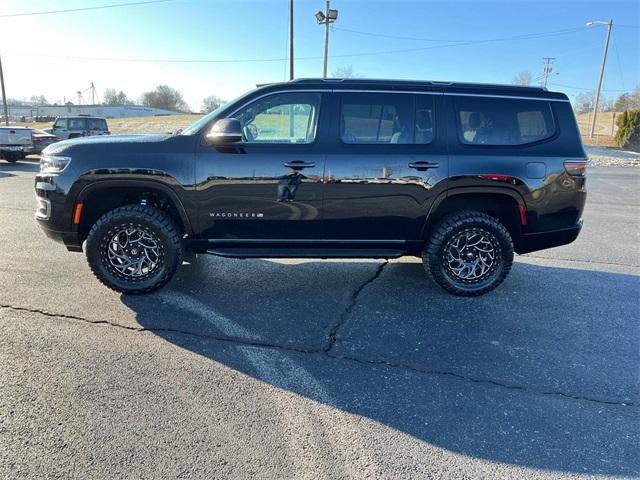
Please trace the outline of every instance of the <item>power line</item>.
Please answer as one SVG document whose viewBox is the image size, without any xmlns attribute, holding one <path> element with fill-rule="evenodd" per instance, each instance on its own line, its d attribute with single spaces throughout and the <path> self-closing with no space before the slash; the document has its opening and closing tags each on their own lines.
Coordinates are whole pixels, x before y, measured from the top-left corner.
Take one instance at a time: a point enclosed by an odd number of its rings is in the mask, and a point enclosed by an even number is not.
<svg viewBox="0 0 640 480">
<path fill-rule="evenodd" d="M 67 56 L 60 56 L 48 54 L 39 54 L 17 53 L 15 55 L 67 59 L 73 60 L 96 61 L 127 62 L 136 63 L 189 63 L 194 64 L 201 63 L 205 64 L 210 63 L 256 63 L 279 62 L 287 60 L 281 57 L 277 58 L 224 59 L 179 59 L 145 58 L 105 57 Z M 539 38 L 543 36 L 555 36 L 577 31 L 583 28 L 562 31 L 558 31 L 514 36 L 491 39 L 462 42 L 411 48 L 352 53 L 332 55 L 332 58 L 348 58 L 401 53 L 406 53 L 461 46 L 477 43 L 509 41 L 527 38 Z M 308 56 L 304 57 L 296 57 L 296 60 L 316 60 L 324 57 L 316 56 Z"/>
<path fill-rule="evenodd" d="M 580 87 L 563 84 L 555 83 L 551 83 L 550 81 L 549 85 L 557 86 L 572 89 L 589 91 L 594 89 L 592 88 Z M 603 91 L 608 92 L 628 92 L 628 90 L 627 89 L 623 90 L 617 89 L 603 89 Z"/>
<path fill-rule="evenodd" d="M 108 5 L 89 7 L 83 7 L 71 9 L 53 10 L 47 11 L 31 12 L 8 14 L 2 14 L 0 17 L 4 18 L 9 17 L 21 17 L 28 16 L 45 15 L 63 13 L 68 13 L 84 11 L 104 9 L 131 6 L 151 4 L 162 3 L 173 1 L 174 0 L 149 0 L 145 1 L 132 2 Z"/>
<path fill-rule="evenodd" d="M 374 32 L 370 32 L 348 29 L 334 26 L 335 30 L 369 36 L 394 39 L 417 41 L 434 42 L 471 43 L 483 43 L 507 40 L 511 40 L 543 37 L 548 36 L 562 35 L 580 31 L 586 31 L 586 27 L 577 27 L 552 31 L 532 33 L 519 35 L 508 37 L 484 39 L 453 39 L 431 38 L 427 38 L 404 36 L 391 35 Z"/>
</svg>

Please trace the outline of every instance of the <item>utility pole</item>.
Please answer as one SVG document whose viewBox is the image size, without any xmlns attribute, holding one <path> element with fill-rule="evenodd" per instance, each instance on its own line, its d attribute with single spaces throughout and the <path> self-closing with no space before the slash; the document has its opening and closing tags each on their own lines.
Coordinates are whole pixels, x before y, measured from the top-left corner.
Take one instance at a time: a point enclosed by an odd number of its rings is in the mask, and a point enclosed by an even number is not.
<svg viewBox="0 0 640 480">
<path fill-rule="evenodd" d="M 93 82 L 90 83 L 91 97 L 91 105 L 95 105 L 96 104 L 95 99 L 95 87 Z"/>
<path fill-rule="evenodd" d="M 607 33 L 601 67 L 597 87 L 590 130 L 590 138 L 594 138 L 594 134 L 597 116 L 598 105 L 601 92 L 601 88 L 605 69 L 608 50 L 612 28 L 613 24 L 611 19 L 607 22 L 595 21 L 587 23 L 587 27 L 597 23 L 600 24 L 607 24 Z"/>
<path fill-rule="evenodd" d="M 0 82 L 2 94 L 4 111 L 5 123 L 5 125 L 9 126 L 9 121 L 7 104 L 7 100 L 5 91 L 5 87 L 3 73 L 1 58 L 0 59 Z"/>
<path fill-rule="evenodd" d="M 326 8 L 325 12 L 319 11 L 315 14 L 315 16 L 319 24 L 325 25 L 324 45 L 323 68 L 323 78 L 327 78 L 328 56 L 329 32 L 330 24 L 336 22 L 338 15 L 338 10 L 332 9 L 330 7 L 330 0 L 326 0 Z"/>
<path fill-rule="evenodd" d="M 289 14 L 290 18 L 289 31 L 289 66 L 290 74 L 289 76 L 290 80 L 294 80 L 294 0 L 290 0 L 290 10 Z"/>
<path fill-rule="evenodd" d="M 543 57 L 544 66 L 543 67 L 543 79 L 542 86 L 547 89 L 548 79 L 553 70 L 552 64 L 555 59 L 554 57 Z"/>
</svg>

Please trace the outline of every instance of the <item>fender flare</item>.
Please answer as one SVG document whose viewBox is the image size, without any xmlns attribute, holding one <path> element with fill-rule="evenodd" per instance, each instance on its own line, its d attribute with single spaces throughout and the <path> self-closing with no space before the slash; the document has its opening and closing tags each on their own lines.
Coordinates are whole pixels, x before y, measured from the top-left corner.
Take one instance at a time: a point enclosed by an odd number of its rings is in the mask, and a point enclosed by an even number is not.
<svg viewBox="0 0 640 480">
<path fill-rule="evenodd" d="M 166 184 L 155 180 L 137 179 L 107 179 L 96 181 L 84 187 L 78 194 L 76 198 L 76 203 L 83 203 L 89 194 L 102 190 L 115 187 L 141 187 L 159 191 L 167 195 L 174 204 L 188 236 L 193 236 L 193 228 L 190 221 L 183 204 L 178 195 Z"/>
<path fill-rule="evenodd" d="M 441 204 L 446 199 L 453 196 L 469 194 L 490 194 L 505 195 L 510 197 L 516 202 L 518 206 L 526 208 L 526 204 L 522 195 L 517 190 L 501 186 L 493 186 L 488 188 L 484 186 L 482 187 L 456 187 L 450 188 L 440 193 L 431 204 L 420 233 L 422 239 L 426 239 L 426 234 L 430 225 L 431 220 Z"/>
</svg>

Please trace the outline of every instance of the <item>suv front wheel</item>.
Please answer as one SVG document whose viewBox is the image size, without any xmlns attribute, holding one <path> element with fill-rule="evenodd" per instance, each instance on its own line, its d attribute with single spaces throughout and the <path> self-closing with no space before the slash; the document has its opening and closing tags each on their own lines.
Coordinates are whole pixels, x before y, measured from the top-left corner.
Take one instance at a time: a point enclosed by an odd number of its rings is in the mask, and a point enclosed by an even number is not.
<svg viewBox="0 0 640 480">
<path fill-rule="evenodd" d="M 470 211 L 462 211 L 450 215 L 441 220 L 434 230 L 422 255 L 424 269 L 436 283 L 449 292 L 461 296 L 479 296 L 492 290 L 502 283 L 510 271 L 514 255 L 513 244 L 510 234 L 501 222 L 492 216 L 480 212 Z"/>
<path fill-rule="evenodd" d="M 137 205 L 128 205 L 110 211 L 98 219 L 91 229 L 87 238 L 86 253 L 88 262 L 94 274 L 103 284 L 116 291 L 135 294 L 151 292 L 160 288 L 169 281 L 182 261 L 183 254 L 181 241 L 178 231 L 170 217 L 164 212 L 149 206 Z"/>
</svg>

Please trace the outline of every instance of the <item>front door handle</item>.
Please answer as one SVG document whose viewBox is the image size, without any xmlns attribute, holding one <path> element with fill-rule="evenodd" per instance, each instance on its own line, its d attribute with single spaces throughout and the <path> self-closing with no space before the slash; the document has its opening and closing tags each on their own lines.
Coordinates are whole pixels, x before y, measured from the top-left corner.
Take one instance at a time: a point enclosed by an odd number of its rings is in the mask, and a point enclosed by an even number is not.
<svg viewBox="0 0 640 480">
<path fill-rule="evenodd" d="M 316 166 L 316 162 L 306 162 L 299 160 L 295 160 L 288 162 L 284 163 L 284 166 L 288 168 L 296 169 L 313 168 Z"/>
<path fill-rule="evenodd" d="M 439 163 L 430 162 L 424 161 L 416 161 L 418 162 L 414 162 L 407 164 L 411 168 L 416 169 L 419 171 L 425 171 L 429 169 L 437 168 L 439 167 Z"/>
</svg>

